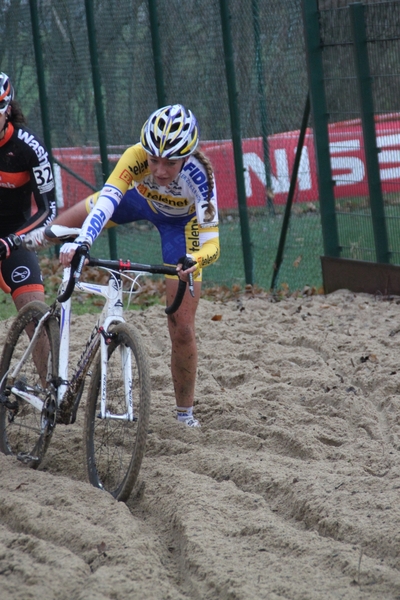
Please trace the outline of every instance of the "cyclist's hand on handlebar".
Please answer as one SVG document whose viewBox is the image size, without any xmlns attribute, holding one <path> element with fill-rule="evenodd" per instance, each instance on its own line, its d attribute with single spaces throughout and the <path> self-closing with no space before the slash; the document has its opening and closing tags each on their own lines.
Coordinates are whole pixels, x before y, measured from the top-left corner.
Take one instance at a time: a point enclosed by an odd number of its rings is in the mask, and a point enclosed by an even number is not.
<svg viewBox="0 0 400 600">
<path fill-rule="evenodd" d="M 49 241 L 45 235 L 45 227 L 41 227 L 36 229 L 25 234 L 22 241 L 22 246 L 29 250 L 34 250 L 44 248 L 50 245 Z"/>
<path fill-rule="evenodd" d="M 70 265 L 77 250 L 80 246 L 84 245 L 90 249 L 90 244 L 86 238 L 80 236 L 73 242 L 64 243 L 60 250 L 59 256 L 59 260 L 61 264 L 65 267 Z"/>
<path fill-rule="evenodd" d="M 177 265 L 176 270 L 179 278 L 185 281 L 189 281 L 189 275 L 193 273 L 193 277 L 196 277 L 199 271 L 199 265 L 195 260 L 192 255 L 188 254 L 180 258 Z"/>
<path fill-rule="evenodd" d="M 22 240 L 19 236 L 11 233 L 8 237 L 0 238 L 0 260 L 4 260 L 9 257 L 12 251 L 17 249 L 22 245 Z"/>
</svg>

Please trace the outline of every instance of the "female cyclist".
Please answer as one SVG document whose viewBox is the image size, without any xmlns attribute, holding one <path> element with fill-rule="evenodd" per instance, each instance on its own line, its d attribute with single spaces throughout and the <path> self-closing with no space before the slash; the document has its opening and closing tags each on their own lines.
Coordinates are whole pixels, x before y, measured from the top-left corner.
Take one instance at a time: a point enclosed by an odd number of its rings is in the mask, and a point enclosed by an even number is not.
<svg viewBox="0 0 400 600">
<path fill-rule="evenodd" d="M 216 261 L 219 256 L 219 245 L 217 197 L 212 167 L 207 158 L 197 149 L 199 141 L 199 129 L 197 121 L 192 112 L 178 103 L 161 108 L 152 113 L 142 128 L 140 142 L 125 151 L 101 191 L 72 207 L 57 218 L 55 223 L 72 227 L 82 227 L 80 235 L 72 244 L 63 244 L 60 253 L 60 260 L 63 265 L 69 264 L 79 243 L 91 246 L 108 221 L 112 224 L 122 224 L 140 220 L 148 220 L 156 226 L 161 236 L 163 262 L 171 265 L 178 264 L 179 277 L 186 280 L 190 272 L 194 274 L 194 297 L 187 291 L 181 306 L 175 314 L 168 316 L 168 325 L 172 345 L 171 368 L 177 407 L 177 419 L 192 427 L 200 427 L 199 421 L 193 417 L 194 394 L 197 365 L 197 350 L 195 332 L 195 315 L 200 295 L 202 268 Z M 166 278 L 167 303 L 171 302 L 175 295 L 179 278 Z M 34 247 L 40 247 L 44 240 L 43 229 L 30 235 L 29 244 Z M 189 254 L 197 264 L 188 270 L 182 271 L 182 259 Z"/>
<path fill-rule="evenodd" d="M 9 78 L 5 73 L 0 72 L 0 238 L 5 238 L 11 234 L 23 235 L 41 226 L 49 224 L 56 215 L 55 195 L 53 173 L 46 148 L 36 135 L 25 126 L 26 122 L 18 103 L 14 99 L 14 90 Z M 11 295 L 17 310 L 32 300 L 44 300 L 44 291 L 41 274 L 36 254 L 21 247 L 11 254 L 6 240 L 0 239 L 1 253 L 7 257 L 0 262 L 0 288 Z"/>
</svg>

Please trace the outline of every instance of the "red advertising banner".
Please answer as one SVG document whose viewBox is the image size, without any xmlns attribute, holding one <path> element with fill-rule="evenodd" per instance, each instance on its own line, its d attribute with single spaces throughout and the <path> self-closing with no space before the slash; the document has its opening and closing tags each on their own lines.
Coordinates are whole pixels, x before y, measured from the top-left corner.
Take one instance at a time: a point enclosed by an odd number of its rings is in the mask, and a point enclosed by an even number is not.
<svg viewBox="0 0 400 600">
<path fill-rule="evenodd" d="M 335 197 L 363 197 L 368 196 L 367 176 L 363 143 L 361 120 L 355 120 L 329 125 L 329 138 L 332 174 L 335 184 Z M 400 114 L 377 116 L 375 123 L 382 188 L 384 193 L 396 192 L 400 190 Z M 299 131 L 273 135 L 268 138 L 269 156 L 271 169 L 270 178 L 275 204 L 286 204 L 290 183 L 290 178 L 294 163 Z M 237 207 L 236 184 L 232 141 L 228 140 L 219 142 L 205 142 L 200 146 L 211 160 L 214 167 L 218 196 L 218 203 L 221 210 L 233 209 Z M 242 140 L 246 196 L 248 206 L 266 206 L 266 174 L 263 156 L 263 145 L 261 137 Z M 312 130 L 307 130 L 299 168 L 296 195 L 296 202 L 312 202 L 318 200 L 317 172 Z M 85 180 L 95 185 L 101 171 L 100 164 L 100 157 L 95 148 L 66 148 L 53 150 L 55 157 Z M 70 206 L 91 193 L 90 189 L 63 170 L 56 169 L 58 200 L 61 208 Z M 111 163 L 116 163 L 124 148 L 112 148 L 109 157 Z"/>
</svg>

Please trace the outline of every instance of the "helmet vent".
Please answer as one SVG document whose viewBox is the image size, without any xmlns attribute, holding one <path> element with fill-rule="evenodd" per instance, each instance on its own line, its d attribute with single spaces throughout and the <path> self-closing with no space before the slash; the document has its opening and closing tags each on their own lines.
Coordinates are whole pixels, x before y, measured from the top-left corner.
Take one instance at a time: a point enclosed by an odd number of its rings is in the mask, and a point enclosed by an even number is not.
<svg viewBox="0 0 400 600">
<path fill-rule="evenodd" d="M 191 154 L 195 151 L 199 142 L 199 130 L 196 118 L 191 111 L 186 109 L 183 105 L 178 104 L 176 105 L 170 105 L 159 109 L 152 114 L 143 126 L 141 134 L 141 143 L 143 148 L 149 153 L 156 156 L 174 159 L 182 158 Z"/>
</svg>

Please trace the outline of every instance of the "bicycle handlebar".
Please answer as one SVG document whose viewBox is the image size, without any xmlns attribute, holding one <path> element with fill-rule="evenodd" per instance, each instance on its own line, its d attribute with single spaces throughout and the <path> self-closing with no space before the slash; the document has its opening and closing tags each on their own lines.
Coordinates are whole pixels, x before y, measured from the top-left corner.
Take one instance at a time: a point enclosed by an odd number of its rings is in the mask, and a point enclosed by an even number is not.
<svg viewBox="0 0 400 600">
<path fill-rule="evenodd" d="M 136 271 L 145 273 L 160 274 L 176 276 L 177 274 L 176 267 L 161 265 L 153 265 L 120 260 L 109 260 L 89 257 L 89 248 L 83 244 L 76 251 L 73 259 L 71 263 L 71 271 L 69 280 L 63 293 L 57 297 L 58 302 L 62 303 L 69 299 L 72 294 L 76 284 L 80 277 L 82 269 L 87 258 L 87 266 L 101 267 L 122 273 L 126 271 Z M 170 315 L 177 311 L 181 304 L 186 290 L 187 281 L 179 279 L 177 292 L 171 305 L 165 308 L 165 314 Z M 183 269 L 186 270 L 195 264 L 192 259 L 186 257 L 183 263 Z"/>
<path fill-rule="evenodd" d="M 70 275 L 67 285 L 63 293 L 58 296 L 57 299 L 60 303 L 67 301 L 71 296 L 74 290 L 76 284 L 80 277 L 85 261 L 88 256 L 89 251 L 89 247 L 84 244 L 78 247 L 73 258 L 71 262 Z"/>
<path fill-rule="evenodd" d="M 109 260 L 89 257 L 89 247 L 83 243 L 77 249 L 71 263 L 71 271 L 69 280 L 65 289 L 57 298 L 58 302 L 62 303 L 70 298 L 77 282 L 80 278 L 82 270 L 87 258 L 89 266 L 96 266 L 120 272 L 129 271 L 176 276 L 177 274 L 176 267 L 161 265 L 153 265 L 120 260 Z M 46 228 L 46 236 L 54 241 L 58 238 L 61 242 L 69 239 L 73 240 L 79 232 L 79 230 L 60 226 L 51 225 Z M 13 251 L 18 249 L 22 244 L 22 238 L 15 234 L 11 234 L 4 238 L 0 238 L 0 260 L 7 258 Z M 181 304 L 186 290 L 187 282 L 179 278 L 177 293 L 171 305 L 165 308 L 165 314 L 170 315 L 177 311 Z M 183 270 L 188 269 L 196 264 L 190 257 L 186 256 L 182 260 Z M 189 279 L 189 286 L 192 297 L 194 295 L 193 286 L 193 276 L 190 272 Z"/>
<path fill-rule="evenodd" d="M 0 260 L 4 260 L 10 256 L 11 252 L 18 249 L 22 244 L 22 238 L 15 234 L 10 234 L 4 238 L 0 238 Z"/>
</svg>

